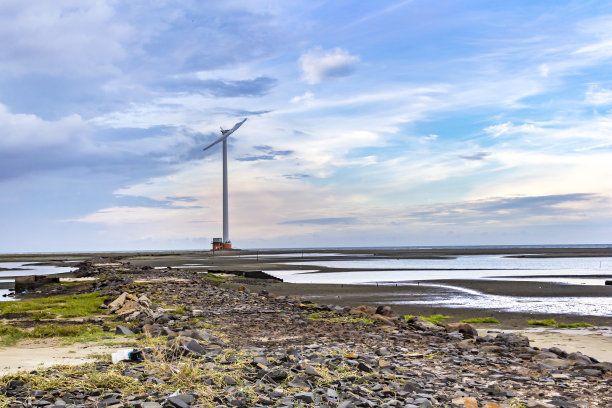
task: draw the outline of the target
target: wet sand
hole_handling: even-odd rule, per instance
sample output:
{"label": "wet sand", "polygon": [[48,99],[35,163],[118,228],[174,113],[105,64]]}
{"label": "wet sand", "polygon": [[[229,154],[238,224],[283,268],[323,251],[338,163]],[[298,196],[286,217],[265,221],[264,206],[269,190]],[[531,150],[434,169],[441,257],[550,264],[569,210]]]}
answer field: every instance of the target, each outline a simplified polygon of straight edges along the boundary
{"label": "wet sand", "polygon": [[[508,312],[476,308],[454,308],[437,305],[401,304],[393,304],[393,302],[409,299],[411,295],[434,294],[439,293],[439,288],[428,286],[348,285],[336,284],[308,284],[249,282],[242,281],[227,285],[235,287],[245,285],[250,291],[259,291],[263,289],[276,296],[298,296],[303,299],[312,301],[319,304],[335,304],[354,307],[361,305],[378,305],[390,304],[395,313],[399,315],[424,315],[441,314],[453,317],[448,322],[458,321],[475,317],[496,317],[501,323],[491,327],[510,328],[522,328],[527,327],[527,320],[554,319],[559,322],[570,323],[586,322],[599,326],[612,326],[612,317],[563,314]],[[489,294],[516,294],[506,286],[507,282],[503,281],[487,281],[486,286]],[[575,285],[553,285],[552,290],[557,286],[570,286],[574,288],[565,288],[566,296],[590,296],[589,289],[583,286]],[[540,293],[539,282],[521,282],[523,293]],[[462,281],[462,286],[479,290],[484,284],[480,281]],[[612,296],[612,288],[606,287],[608,296]],[[451,284],[457,285],[456,281],[447,281]]]}
{"label": "wet sand", "polygon": [[[612,247],[572,248],[545,248],[527,247],[498,248],[489,247],[485,248],[441,248],[395,249],[366,248],[358,249],[313,249],[309,250],[295,249],[275,250],[189,251],[79,254],[32,254],[0,255],[0,262],[20,261],[53,263],[59,266],[76,265],[65,262],[71,261],[105,257],[99,262],[128,262],[133,266],[170,267],[179,268],[183,265],[200,264],[195,270],[208,271],[290,270],[301,271],[317,269],[321,272],[340,272],[348,269],[320,267],[309,265],[287,265],[286,262],[310,260],[315,261],[379,259],[432,259],[451,258],[464,255],[498,255],[514,257],[612,257]],[[253,290],[264,288],[275,295],[297,295],[323,304],[330,303],[354,306],[362,304],[384,304],[409,298],[413,295],[436,295],[443,289],[430,286],[394,286],[319,284],[276,284],[263,281],[253,283]],[[459,280],[447,279],[423,283],[457,286],[492,295],[538,297],[610,297],[612,302],[612,286],[562,285],[548,282],[480,280]],[[494,315],[508,327],[524,327],[527,320],[551,318],[568,323],[586,321],[599,325],[612,326],[612,317],[502,312],[477,308],[452,308],[435,305],[410,305],[392,304],[397,313],[418,315],[440,313],[461,318],[478,317]],[[500,275],[511,276],[513,271],[503,271]]]}

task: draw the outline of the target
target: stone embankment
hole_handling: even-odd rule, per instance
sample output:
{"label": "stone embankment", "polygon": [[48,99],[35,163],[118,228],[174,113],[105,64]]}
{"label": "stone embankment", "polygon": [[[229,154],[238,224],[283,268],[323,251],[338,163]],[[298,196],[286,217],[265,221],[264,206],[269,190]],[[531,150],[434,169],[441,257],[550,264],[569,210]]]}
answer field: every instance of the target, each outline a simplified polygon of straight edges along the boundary
{"label": "stone embankment", "polygon": [[351,309],[335,305],[318,305],[295,298],[269,296],[267,292],[251,293],[244,290],[230,290],[189,270],[159,271],[132,267],[128,265],[99,267],[89,264],[80,273],[102,277],[91,287],[107,297],[103,326],[120,334],[137,334],[135,347],[143,351],[146,361],[112,364],[106,360],[77,369],[58,368],[5,378],[0,393],[11,399],[11,407],[89,407],[182,408],[206,406],[221,407],[310,406],[347,408],[354,407],[612,407],[612,364],[598,361],[580,353],[566,353],[558,348],[538,349],[530,346],[527,337],[505,333],[479,337],[473,327],[464,323],[444,328],[416,318],[405,321],[387,307]]}

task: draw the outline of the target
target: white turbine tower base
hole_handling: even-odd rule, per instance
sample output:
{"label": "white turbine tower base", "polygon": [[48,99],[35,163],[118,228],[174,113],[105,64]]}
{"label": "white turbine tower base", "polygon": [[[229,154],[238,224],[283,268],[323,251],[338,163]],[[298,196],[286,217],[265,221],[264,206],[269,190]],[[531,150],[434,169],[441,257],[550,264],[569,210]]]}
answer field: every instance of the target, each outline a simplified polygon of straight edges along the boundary
{"label": "white turbine tower base", "polygon": [[[221,129],[222,136],[204,149],[204,152],[218,143],[223,141],[223,236],[221,245],[219,249],[227,249],[231,248],[231,242],[229,238],[228,194],[228,181],[227,158],[227,138],[238,129],[247,119],[245,118],[240,122],[236,123],[232,129],[226,130]],[[214,240],[213,242],[213,249],[214,247]]]}

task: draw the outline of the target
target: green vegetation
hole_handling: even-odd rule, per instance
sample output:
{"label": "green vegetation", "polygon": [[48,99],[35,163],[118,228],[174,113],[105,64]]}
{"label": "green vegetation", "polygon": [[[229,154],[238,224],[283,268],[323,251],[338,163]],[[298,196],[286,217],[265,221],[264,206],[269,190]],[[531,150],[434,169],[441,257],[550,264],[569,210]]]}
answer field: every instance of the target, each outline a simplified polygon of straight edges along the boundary
{"label": "green vegetation", "polygon": [[5,325],[1,325],[0,328],[0,345],[6,345],[4,346],[12,345],[16,343],[23,338],[23,331],[17,327]]}
{"label": "green vegetation", "polygon": [[373,320],[365,317],[347,316],[340,316],[328,313],[311,313],[306,317],[312,320],[323,320],[328,321],[334,323],[355,323],[374,324]]}
{"label": "green vegetation", "polygon": [[0,326],[0,345],[7,346],[13,345],[26,338],[37,339],[57,337],[62,338],[62,343],[67,345],[77,342],[85,342],[98,340],[109,335],[105,332],[100,327],[86,324],[78,325],[41,324],[31,330],[23,329],[17,327],[6,325]]}
{"label": "green vegetation", "polygon": [[55,319],[57,316],[55,314],[44,311],[40,311],[42,312],[37,312],[32,314],[30,317],[31,319],[36,320]]}
{"label": "green vegetation", "polygon": [[594,327],[594,325],[589,323],[583,322],[579,322],[575,323],[559,323],[557,327],[562,328],[571,328],[590,327]]}
{"label": "green vegetation", "polygon": [[56,296],[45,298],[5,302],[0,302],[0,314],[15,313],[34,313],[35,319],[52,318],[58,317],[63,318],[68,318],[88,316],[100,313],[99,307],[103,302],[105,298],[98,296],[98,292],[80,295]]}
{"label": "green vegetation", "polygon": [[217,283],[225,283],[226,281],[226,279],[225,278],[220,276],[213,273],[208,272],[208,273],[204,275],[204,279]]}
{"label": "green vegetation", "polygon": [[88,283],[88,281],[63,281],[61,279],[59,283],[51,283],[48,285],[63,286],[74,286],[79,285],[84,283]]}
{"label": "green vegetation", "polygon": [[569,323],[559,323],[555,321],[557,320],[551,319],[544,320],[529,320],[528,323],[529,325],[550,327],[567,328],[593,327],[594,325],[585,322]]}
{"label": "green vegetation", "polygon": [[[436,325],[437,325],[441,326],[443,321],[450,319],[453,316],[446,316],[439,314],[434,314],[436,315],[426,316],[418,316],[419,319],[428,321]],[[405,315],[404,317],[405,321],[407,321],[412,318],[417,316],[411,315]]]}
{"label": "green vegetation", "polygon": [[171,310],[173,313],[182,315],[186,313],[186,309],[181,305],[164,305],[166,309]]}
{"label": "green vegetation", "polygon": [[550,327],[553,326],[557,326],[557,322],[553,319],[547,319],[543,320],[529,320],[528,323],[529,325],[540,326]]}
{"label": "green vegetation", "polygon": [[475,324],[480,323],[488,323],[499,324],[500,322],[496,319],[492,317],[486,317],[484,318],[473,318],[461,320],[461,322],[466,323],[471,323]]}

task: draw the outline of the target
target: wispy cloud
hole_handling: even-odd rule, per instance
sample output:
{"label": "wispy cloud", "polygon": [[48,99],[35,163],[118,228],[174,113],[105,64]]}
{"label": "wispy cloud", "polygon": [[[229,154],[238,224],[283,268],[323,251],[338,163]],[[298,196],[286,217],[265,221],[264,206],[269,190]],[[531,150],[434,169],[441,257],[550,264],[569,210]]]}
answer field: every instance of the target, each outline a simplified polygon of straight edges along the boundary
{"label": "wispy cloud", "polygon": [[483,160],[487,158],[487,157],[491,155],[491,153],[487,152],[477,152],[477,153],[466,155],[460,155],[459,157],[466,160],[477,161]]}
{"label": "wispy cloud", "polygon": [[586,93],[586,102],[591,105],[598,106],[606,106],[612,104],[612,90],[610,89],[602,88],[596,85],[592,85]]}
{"label": "wispy cloud", "polygon": [[294,174],[287,174],[283,175],[283,177],[291,180],[297,180],[311,178],[312,176],[308,174],[301,173],[298,173]]}
{"label": "wispy cloud", "polygon": [[355,218],[347,217],[339,217],[335,218],[332,217],[328,218],[323,218],[307,219],[284,221],[279,224],[310,224],[323,225],[346,224],[351,224],[355,222]]}
{"label": "wispy cloud", "polygon": [[280,157],[288,156],[294,153],[292,150],[274,150],[271,146],[263,145],[254,146],[255,149],[264,153],[259,155],[247,155],[237,158],[238,161],[253,161],[268,160],[272,160],[276,159]]}
{"label": "wispy cloud", "polygon": [[170,91],[196,93],[203,93],[217,98],[224,97],[234,98],[237,97],[258,97],[268,94],[278,81],[273,78],[261,76],[253,79],[245,80],[239,80],[211,79],[207,80],[191,79],[176,79],[164,81],[161,85],[164,89]]}
{"label": "wispy cloud", "polygon": [[332,50],[325,51],[320,47],[309,50],[300,56],[299,61],[303,74],[304,79],[311,84],[316,84],[329,79],[343,77],[350,75],[354,71],[359,60],[357,56],[352,55],[347,51],[338,47]]}

